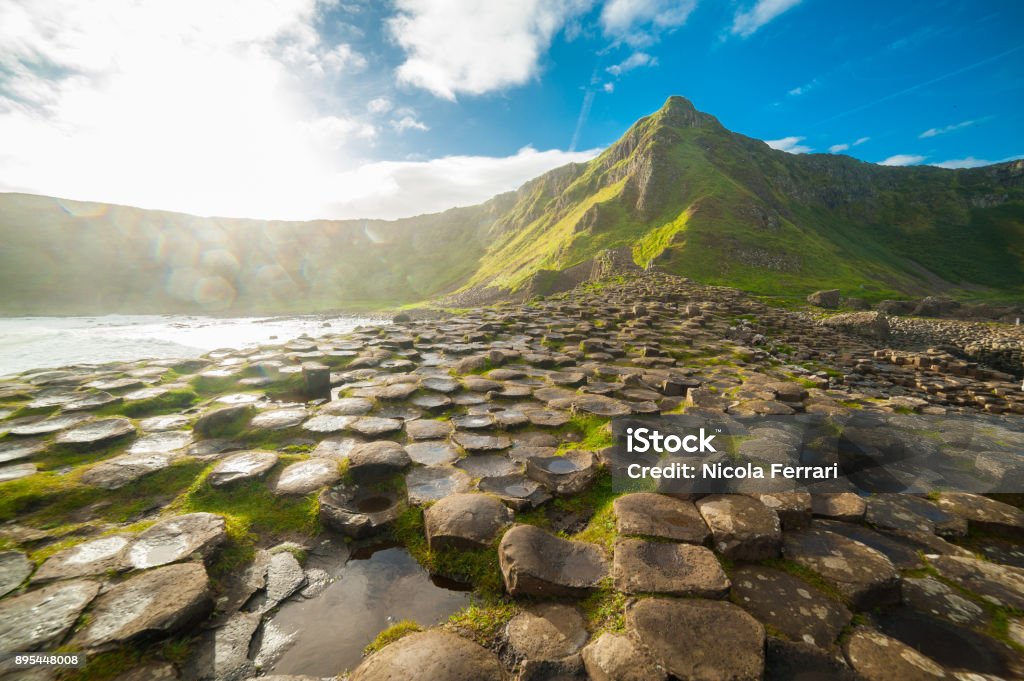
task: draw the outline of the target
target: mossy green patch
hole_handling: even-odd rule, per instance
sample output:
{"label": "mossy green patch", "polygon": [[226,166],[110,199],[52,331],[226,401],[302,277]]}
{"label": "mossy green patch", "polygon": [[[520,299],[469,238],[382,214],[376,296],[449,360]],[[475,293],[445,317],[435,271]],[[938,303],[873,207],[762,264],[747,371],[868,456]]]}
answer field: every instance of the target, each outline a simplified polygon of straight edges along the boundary
{"label": "mossy green patch", "polygon": [[450,616],[446,626],[453,628],[460,634],[469,638],[485,648],[493,649],[497,647],[502,633],[506,625],[519,611],[517,604],[508,600],[495,598],[491,598],[482,602],[473,604],[461,610]]}
{"label": "mossy green patch", "polygon": [[113,404],[103,408],[97,413],[109,415],[115,415],[119,414],[135,418],[178,412],[188,408],[200,400],[199,395],[193,390],[189,388],[171,389],[156,397]]}
{"label": "mossy green patch", "polygon": [[402,620],[380,632],[370,643],[365,646],[363,652],[364,656],[369,656],[390,644],[397,641],[410,634],[422,631],[422,627],[416,622],[412,620]]}

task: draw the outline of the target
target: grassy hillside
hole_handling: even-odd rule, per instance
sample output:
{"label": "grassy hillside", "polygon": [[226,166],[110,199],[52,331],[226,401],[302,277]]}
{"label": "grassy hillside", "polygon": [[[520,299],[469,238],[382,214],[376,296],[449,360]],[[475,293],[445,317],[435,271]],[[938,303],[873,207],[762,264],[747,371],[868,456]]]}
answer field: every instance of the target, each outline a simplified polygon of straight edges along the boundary
{"label": "grassy hillside", "polygon": [[591,162],[561,167],[481,205],[391,222],[375,220],[290,222],[208,218],[19,194],[0,194],[0,313],[198,312],[269,313],[390,306],[421,301],[455,292],[486,292],[486,299],[553,288],[563,270],[579,271],[606,249],[626,249],[639,267],[654,266],[708,283],[729,285],[768,295],[803,295],[815,289],[839,287],[848,295],[871,299],[940,293],[987,299],[1024,298],[1024,161],[966,170],[877,166],[840,155],[790,155],[725,129],[714,117],[697,111],[687,100],[674,96],[657,112],[638,121],[623,137]]}

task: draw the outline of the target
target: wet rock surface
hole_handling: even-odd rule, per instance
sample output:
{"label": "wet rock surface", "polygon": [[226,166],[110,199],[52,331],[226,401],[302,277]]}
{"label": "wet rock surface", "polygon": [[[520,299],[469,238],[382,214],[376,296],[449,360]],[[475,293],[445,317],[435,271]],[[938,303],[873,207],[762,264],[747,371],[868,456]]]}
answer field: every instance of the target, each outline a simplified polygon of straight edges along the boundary
{"label": "wet rock surface", "polygon": [[[1020,457],[1024,401],[1013,353],[997,349],[1023,335],[1012,326],[905,317],[886,309],[887,337],[874,311],[822,324],[820,312],[770,307],[734,290],[703,286],[651,271],[596,289],[451,314],[420,310],[396,323],[277,345],[215,351],[197,360],[83,365],[0,380],[0,499],[0,648],[50,650],[66,644],[122,653],[144,647],[148,656],[118,680],[274,678],[273,660],[292,643],[271,621],[283,609],[315,605],[327,631],[341,616],[384,629],[390,566],[373,575],[363,595],[351,580],[346,602],[326,607],[346,561],[397,541],[408,545],[407,561],[431,587],[505,593],[501,608],[467,611],[446,625],[450,610],[350,669],[353,678],[668,679],[914,678],[935,666],[948,676],[1018,678],[1024,668],[1011,640],[1024,641],[1018,610],[1024,607],[1024,515],[1018,497],[952,491],[969,475],[1009,492],[1024,478]],[[775,422],[738,434],[740,453],[766,465],[793,454],[820,455],[799,433],[806,414],[856,422],[839,440],[870,457],[885,449],[907,459],[883,475],[865,468],[860,475],[889,484],[884,494],[864,495],[844,483],[768,491],[735,483],[712,495],[658,493],[657,485],[618,489],[609,477],[624,464],[611,447],[611,418],[680,413],[733,425],[735,414],[774,414]],[[933,431],[896,438],[878,425],[932,416]],[[925,475],[913,456],[938,456],[943,466]],[[451,590],[444,601],[466,605],[469,595]],[[343,547],[323,552],[325,538]]]}

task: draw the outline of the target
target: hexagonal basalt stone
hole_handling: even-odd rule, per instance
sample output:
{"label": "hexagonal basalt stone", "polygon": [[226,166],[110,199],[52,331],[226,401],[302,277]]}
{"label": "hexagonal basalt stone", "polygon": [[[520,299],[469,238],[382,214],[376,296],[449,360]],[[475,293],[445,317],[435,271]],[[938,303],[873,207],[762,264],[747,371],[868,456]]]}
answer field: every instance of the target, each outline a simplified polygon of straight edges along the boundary
{"label": "hexagonal basalt stone", "polygon": [[595,639],[581,651],[586,671],[592,681],[666,681],[667,675],[664,669],[657,665],[653,659],[628,636],[614,633],[605,633]]}
{"label": "hexagonal basalt stone", "polygon": [[847,640],[843,647],[846,658],[855,671],[867,681],[884,681],[890,679],[904,681],[933,681],[950,677],[939,664],[903,643],[869,627],[858,627]]}
{"label": "hexagonal basalt stone", "polygon": [[812,494],[812,512],[814,516],[845,522],[858,522],[863,519],[866,511],[866,504],[863,498],[853,493],[846,492],[842,493],[820,493]]}
{"label": "hexagonal basalt stone", "polygon": [[363,435],[369,437],[375,437],[401,431],[404,425],[402,420],[393,418],[387,418],[363,416],[359,418],[351,424],[350,429]]}
{"label": "hexagonal basalt stone", "polygon": [[201,437],[210,438],[221,437],[225,433],[236,429],[247,423],[253,410],[252,405],[240,404],[220,408],[209,411],[200,416],[193,425],[193,431]]}
{"label": "hexagonal basalt stone", "polygon": [[379,479],[400,472],[410,465],[410,458],[403,446],[391,441],[383,440],[356,445],[349,455],[349,473],[358,480],[365,480]]}
{"label": "hexagonal basalt stone", "polygon": [[710,598],[722,598],[729,592],[730,583],[713,552],[702,546],[644,541],[639,539],[622,538],[615,543],[613,574],[616,589],[630,594],[653,593]]}
{"label": "hexagonal basalt stone", "polygon": [[479,491],[497,496],[503,502],[517,511],[532,509],[550,500],[552,495],[538,482],[518,473],[513,474],[485,477],[478,482]]}
{"label": "hexagonal basalt stone", "polygon": [[352,416],[340,416],[325,414],[320,414],[311,418],[302,424],[302,428],[312,433],[323,434],[330,434],[342,432],[348,429],[360,417]]}
{"label": "hexagonal basalt stone", "polygon": [[730,559],[756,561],[778,556],[781,536],[781,525],[776,513],[757,500],[741,495],[712,495],[699,500],[695,505],[712,532],[715,551]]}
{"label": "hexagonal basalt stone", "polygon": [[856,608],[862,609],[899,602],[900,597],[899,576],[890,560],[879,552],[861,543],[831,532],[813,528],[798,532],[786,533],[783,538],[783,557],[811,569],[837,588]]}
{"label": "hexagonal basalt stone", "polygon": [[128,454],[138,454],[142,455],[151,454],[168,453],[183,449],[193,442],[192,433],[188,431],[164,431],[145,435],[133,442],[126,452]]}
{"label": "hexagonal basalt stone", "polygon": [[0,601],[0,650],[12,652],[37,650],[50,646],[58,645],[84,609],[95,597],[101,587],[97,581],[80,580],[54,584]]}
{"label": "hexagonal basalt stone", "polygon": [[935,503],[942,509],[966,519],[970,526],[992,533],[1012,537],[1024,537],[1024,510],[980,495],[967,493],[947,492],[939,495]]}
{"label": "hexagonal basalt stone", "polygon": [[364,398],[342,398],[326,403],[321,409],[321,413],[339,416],[361,416],[370,412],[373,408],[374,404],[372,400]]}
{"label": "hexagonal basalt stone", "polygon": [[323,491],[319,496],[320,508],[319,514],[321,520],[326,527],[354,538],[361,538],[369,536],[386,528],[394,522],[406,507],[405,499],[393,491],[380,491],[344,485],[339,485]]}
{"label": "hexagonal basalt stone", "polygon": [[429,546],[433,550],[445,548],[468,549],[489,547],[499,532],[512,523],[513,513],[498,500],[485,494],[455,494],[442,499],[424,511],[425,530]]}
{"label": "hexagonal basalt stone", "polygon": [[572,409],[577,412],[581,412],[604,417],[624,416],[632,413],[632,409],[624,402],[600,395],[582,395],[574,398],[572,402]]}
{"label": "hexagonal basalt stone", "polygon": [[132,537],[121,535],[112,535],[91,540],[68,548],[55,553],[42,564],[32,577],[33,583],[101,574],[108,571],[119,571],[127,569],[126,553]]}
{"label": "hexagonal basalt stone", "polygon": [[351,681],[500,681],[506,677],[496,655],[475,643],[451,633],[438,630],[432,630],[406,636],[384,648],[362,662],[351,675]]}
{"label": "hexagonal basalt stone", "polygon": [[19,587],[32,572],[34,565],[24,554],[18,551],[5,551],[0,553],[0,598]]}
{"label": "hexagonal basalt stone", "polygon": [[500,435],[495,436],[491,435],[480,435],[467,432],[459,431],[454,434],[453,439],[457,444],[467,451],[472,452],[497,451],[511,447],[511,441],[508,436]]}
{"label": "hexagonal basalt stone", "polygon": [[16,426],[10,429],[10,435],[23,436],[27,436],[46,435],[59,432],[75,426],[87,421],[89,417],[84,415],[60,415]]}
{"label": "hexagonal basalt stone", "polygon": [[539,528],[528,525],[518,525],[505,533],[499,547],[499,561],[507,591],[514,596],[523,595],[578,598],[586,595],[598,587],[601,581],[608,574],[608,565],[600,548],[595,545],[562,539]]}
{"label": "hexagonal basalt stone", "polygon": [[46,450],[46,442],[37,440],[20,440],[11,442],[0,442],[0,464],[11,462],[30,457]]}
{"label": "hexagonal basalt stone", "polygon": [[526,460],[526,472],[527,476],[543,484],[558,495],[576,494],[586,488],[592,482],[596,468],[596,458],[592,452],[583,450],[571,450],[560,456],[543,456],[531,457]]}
{"label": "hexagonal basalt stone", "polygon": [[37,472],[37,465],[30,463],[24,463],[0,467],[0,482],[5,482],[19,479],[33,475]]}
{"label": "hexagonal basalt stone", "polygon": [[617,530],[621,535],[637,535],[657,537],[696,544],[704,544],[710,536],[710,530],[693,503],[654,493],[633,493],[617,497],[613,503]]}
{"label": "hexagonal basalt stone", "polygon": [[180,457],[181,453],[155,453],[151,454],[125,454],[108,459],[90,468],[83,473],[80,479],[83,483],[105,489],[118,489],[144,476],[167,467],[176,459]]}
{"label": "hexagonal basalt stone", "polygon": [[97,599],[87,625],[73,637],[71,644],[89,649],[101,649],[146,636],[171,633],[201,619],[208,611],[211,604],[208,576],[201,562],[192,562],[167,566],[143,572],[112,587]]}
{"label": "hexagonal basalt stone", "polygon": [[967,523],[966,519],[944,510],[926,500],[903,494],[878,494],[867,498],[865,521],[879,529],[902,533],[920,533],[931,534],[936,533],[946,536],[965,536],[967,531]]}
{"label": "hexagonal basalt stone", "polygon": [[942,578],[952,582],[994,604],[1024,610],[1024,568],[1017,568],[965,557],[946,555],[929,557],[928,560]]}
{"label": "hexagonal basalt stone", "polygon": [[460,455],[457,449],[446,442],[440,441],[413,442],[405,446],[406,451],[413,462],[427,466],[438,466],[453,463],[458,460]]}
{"label": "hexagonal basalt stone", "polygon": [[916,610],[945,619],[957,624],[981,627],[987,623],[988,616],[984,608],[966,597],[956,589],[931,577],[916,578],[904,577],[902,583],[902,598],[905,605]]}
{"label": "hexagonal basalt stone", "polygon": [[434,440],[447,438],[451,432],[451,426],[449,422],[429,419],[419,419],[406,423],[406,430],[407,434],[411,440]]}
{"label": "hexagonal basalt stone", "polygon": [[318,457],[293,463],[284,468],[272,485],[272,492],[277,495],[305,495],[334,483],[340,478],[338,462],[331,458]]}
{"label": "hexagonal basalt stone", "polygon": [[252,418],[249,424],[249,428],[274,431],[297,427],[307,418],[308,414],[305,408],[285,408],[283,409],[273,409],[261,412]]}
{"label": "hexagonal basalt stone", "polygon": [[512,618],[505,627],[505,638],[510,656],[520,662],[521,675],[531,679],[532,670],[544,666],[543,662],[556,662],[577,654],[588,638],[585,622],[579,610],[571,605],[552,603],[544,603],[529,607]]}
{"label": "hexagonal basalt stone", "polygon": [[662,667],[675,677],[697,681],[760,681],[764,670],[765,631],[763,626],[747,613],[731,603],[688,599],[678,600],[659,598],[641,599],[626,608],[626,629],[630,637]]}
{"label": "hexagonal basalt stone", "polygon": [[135,427],[128,418],[116,417],[90,422],[76,428],[59,433],[56,438],[57,443],[85,447],[99,447],[122,438],[135,434]]}
{"label": "hexagonal basalt stone", "polygon": [[414,505],[418,505],[443,499],[452,495],[468,491],[472,485],[472,480],[467,473],[451,466],[428,466],[415,468],[406,475],[406,485],[409,502]]}
{"label": "hexagonal basalt stone", "polygon": [[278,456],[276,452],[252,450],[240,452],[229,456],[219,462],[207,477],[207,481],[214,487],[223,487],[234,483],[259,477],[267,473],[278,462]]}
{"label": "hexagonal basalt stone", "polygon": [[226,539],[225,518],[212,513],[198,512],[166,519],[140,533],[128,549],[127,560],[132,568],[140,570],[158,567],[183,560],[195,554],[208,555]]}
{"label": "hexagonal basalt stone", "polygon": [[852,614],[841,604],[829,598],[812,586],[794,576],[774,569],[757,566],[742,566],[733,573],[732,596],[734,601],[761,621],[793,639],[826,648],[830,647],[852,618]]}

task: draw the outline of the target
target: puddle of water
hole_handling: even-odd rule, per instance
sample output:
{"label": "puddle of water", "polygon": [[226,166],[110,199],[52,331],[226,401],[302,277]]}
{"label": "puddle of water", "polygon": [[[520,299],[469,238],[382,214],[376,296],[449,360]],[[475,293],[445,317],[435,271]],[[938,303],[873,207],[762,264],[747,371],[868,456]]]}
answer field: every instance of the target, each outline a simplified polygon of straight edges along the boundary
{"label": "puddle of water", "polygon": [[275,629],[295,640],[270,669],[271,674],[328,677],[356,667],[362,659],[362,650],[382,630],[402,620],[411,619],[425,627],[439,623],[470,602],[470,594],[445,581],[433,581],[429,575],[404,548],[384,546],[355,552],[338,575],[338,579],[313,599],[287,601],[270,621]]}
{"label": "puddle of water", "polygon": [[544,467],[550,472],[554,474],[567,474],[579,470],[579,467],[575,463],[567,459],[561,458],[547,461]]}

